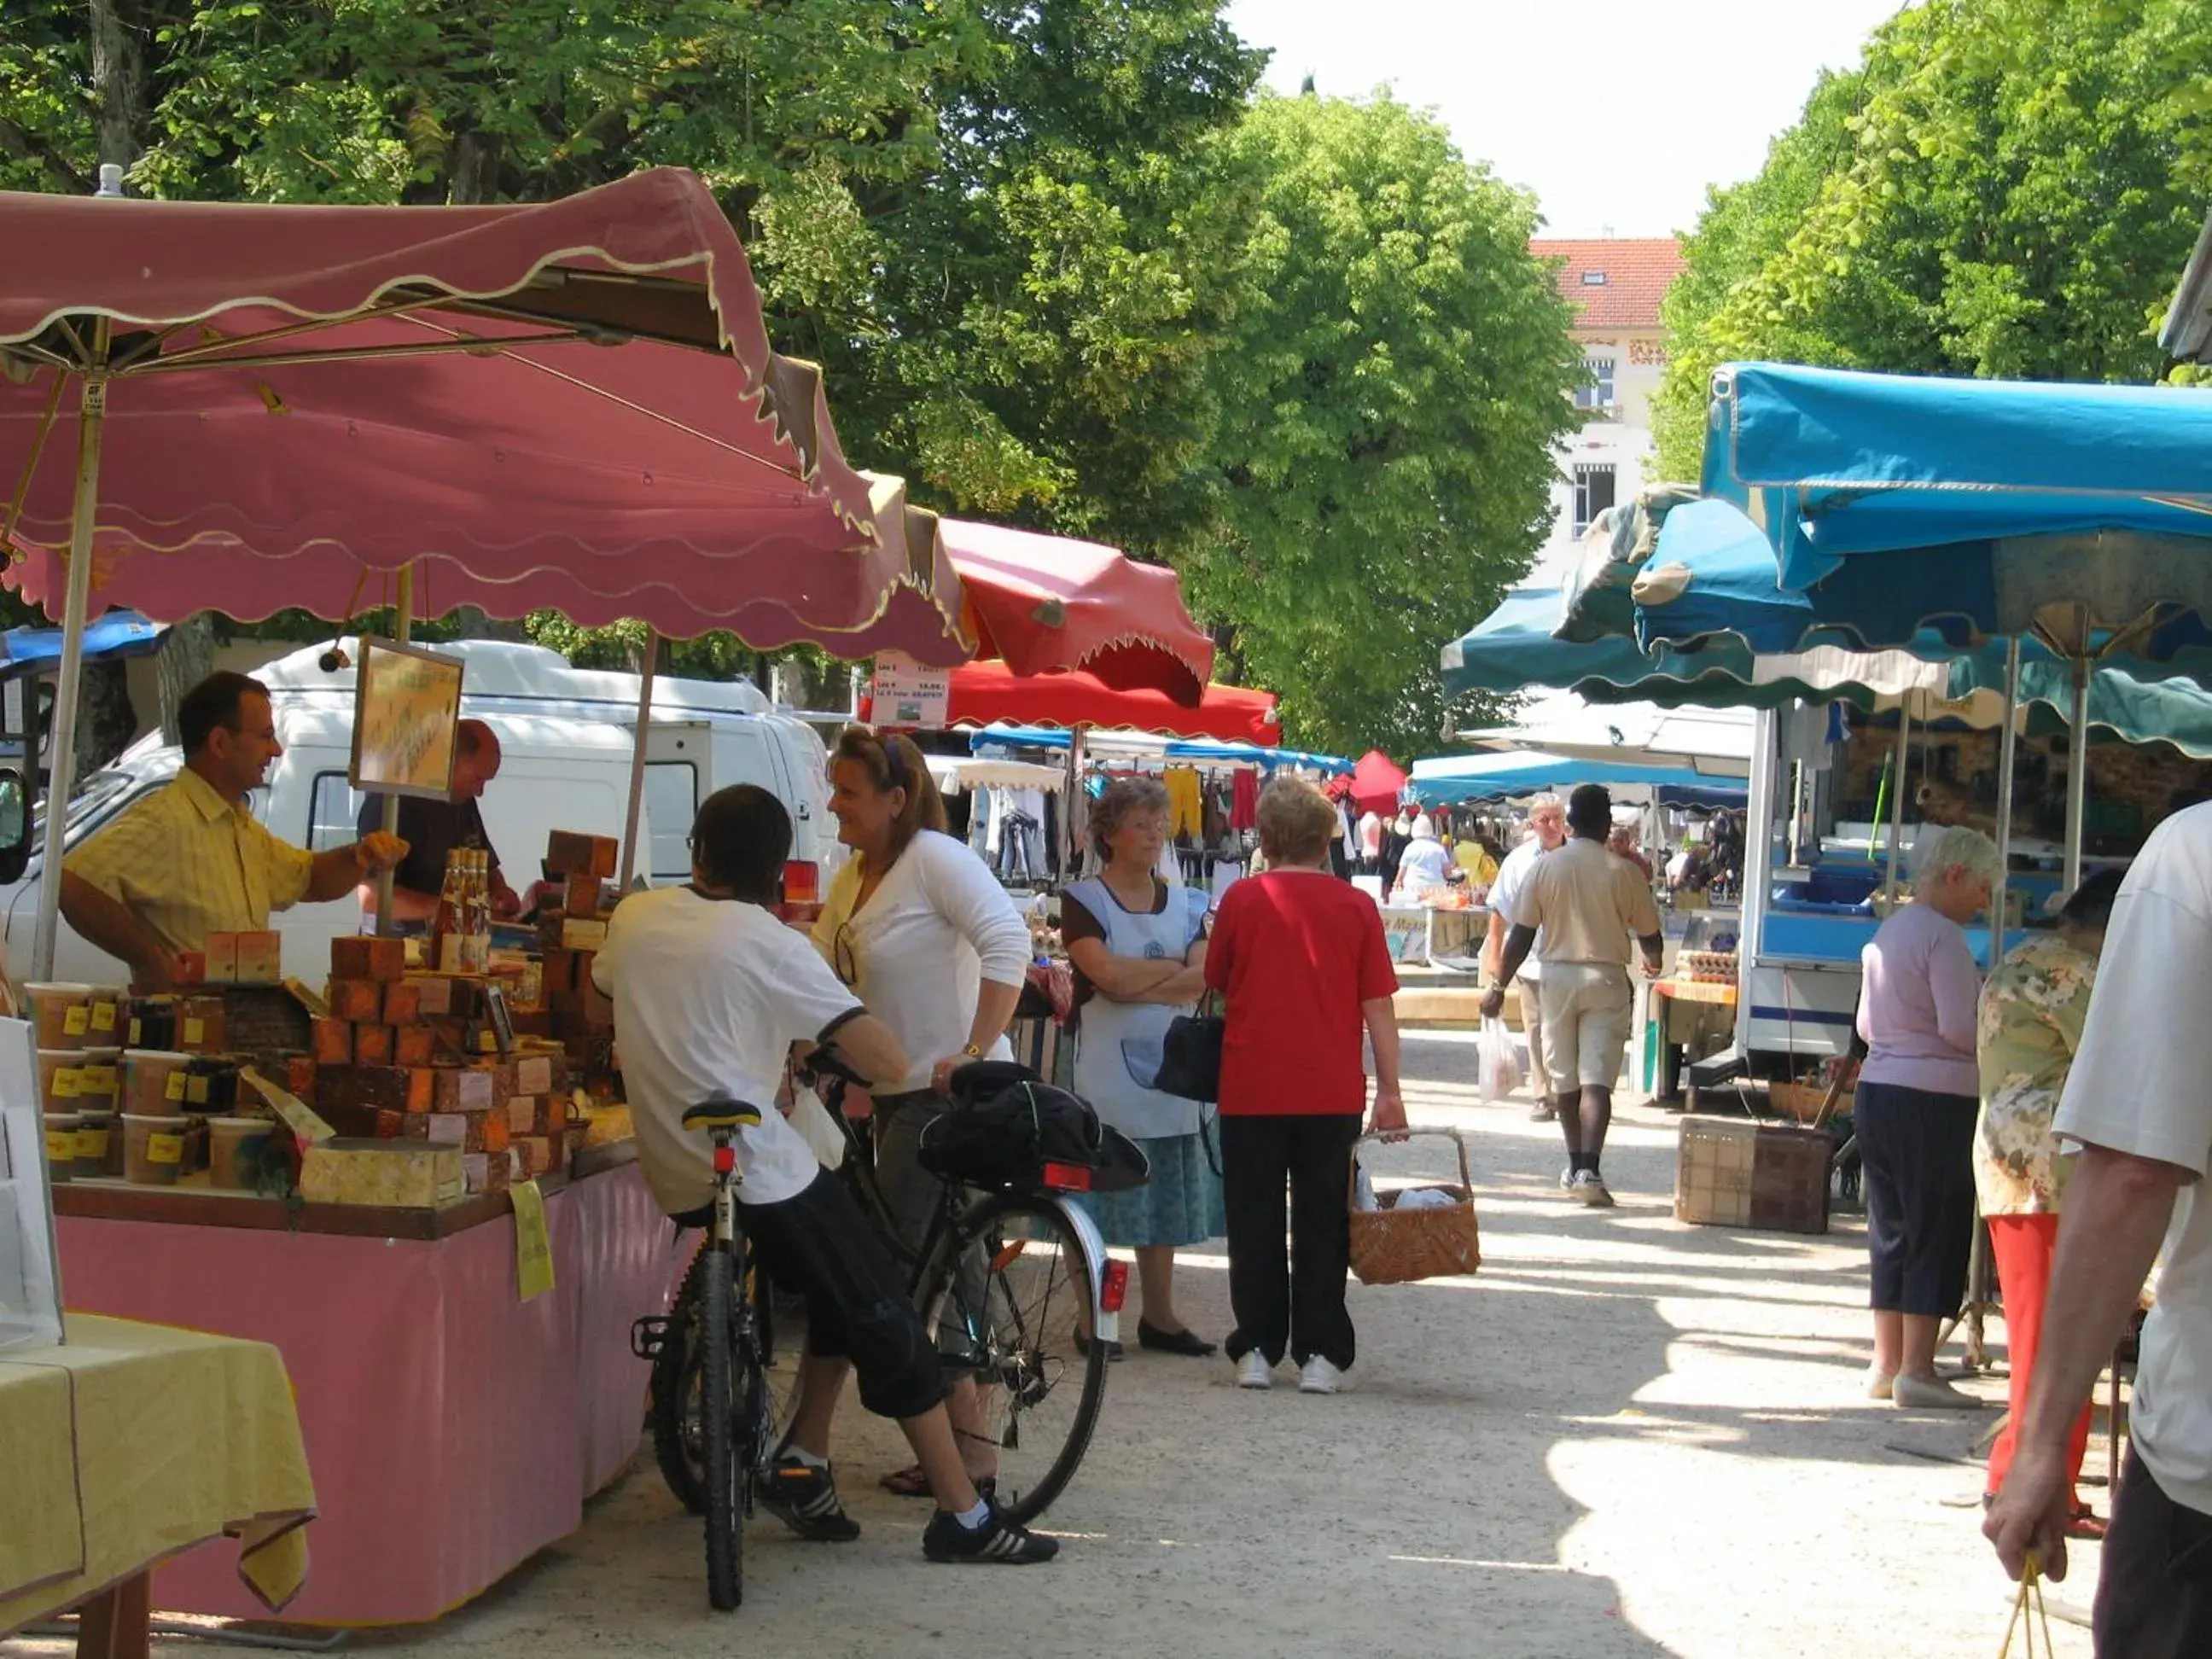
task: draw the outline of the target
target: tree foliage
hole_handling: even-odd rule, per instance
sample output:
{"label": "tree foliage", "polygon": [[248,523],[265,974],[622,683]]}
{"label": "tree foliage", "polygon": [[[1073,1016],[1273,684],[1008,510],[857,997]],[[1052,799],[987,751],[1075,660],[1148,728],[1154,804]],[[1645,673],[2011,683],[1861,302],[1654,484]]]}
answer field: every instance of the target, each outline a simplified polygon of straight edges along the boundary
{"label": "tree foliage", "polygon": [[1438,645],[1469,626],[1527,567],[1544,535],[1556,443],[1575,422],[1565,392],[1580,372],[1580,354],[1549,269],[1529,254],[1534,204],[1456,154],[1439,122],[1380,95],[1371,102],[1264,96],[1220,146],[1219,167],[1250,201],[1238,308],[1209,369],[1216,425],[1209,446],[1217,510],[1206,538],[1186,553],[1183,568],[1198,605],[1233,623],[1233,654],[1256,682],[1284,691],[1287,727],[1299,744],[1356,751],[1371,743],[1405,754],[1434,747],[1446,712],[1437,671]]}
{"label": "tree foliage", "polygon": [[1778,140],[1760,176],[1715,194],[1686,251],[1690,269],[1667,307],[1673,356],[1656,421],[1662,465],[1672,475],[1696,477],[1710,371],[1723,361],[1761,358],[1906,372],[2035,379],[2151,380],[2163,371],[2154,328],[2200,224],[2212,141],[2212,13],[2193,0],[1929,0],[1877,30],[1858,69],[1816,88],[1802,123]]}

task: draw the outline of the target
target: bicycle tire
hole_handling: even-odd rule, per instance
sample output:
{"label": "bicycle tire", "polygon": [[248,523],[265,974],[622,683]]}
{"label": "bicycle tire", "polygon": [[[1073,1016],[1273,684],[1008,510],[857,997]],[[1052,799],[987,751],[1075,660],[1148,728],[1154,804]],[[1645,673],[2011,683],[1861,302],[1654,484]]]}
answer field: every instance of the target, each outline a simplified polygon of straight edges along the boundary
{"label": "bicycle tire", "polygon": [[735,1403],[734,1261],[732,1250],[714,1247],[706,1252],[701,1326],[701,1430],[705,1467],[705,1548],[710,1604],[718,1611],[733,1610],[742,1602],[742,1508],[745,1497]]}
{"label": "bicycle tire", "polygon": [[[999,1449],[997,1504],[1005,1513],[1024,1523],[1041,1516],[1064,1491],[1088,1449],[1103,1405],[1106,1378],[1105,1346],[1095,1342],[1085,1356],[1073,1346],[1080,1310],[1092,1297],[1088,1268],[1074,1228],[1059,1201],[1038,1195],[1006,1194],[987,1200],[967,1215],[936,1258],[919,1303],[939,1352],[973,1361],[979,1384],[988,1383],[984,1431]],[[987,1267],[981,1313],[970,1318],[958,1265],[970,1249],[980,1250]]]}
{"label": "bicycle tire", "polygon": [[703,1515],[706,1503],[703,1455],[700,1450],[698,1412],[701,1290],[709,1247],[704,1242],[686,1273],[671,1311],[661,1349],[654,1361],[650,1388],[656,1462],[671,1492],[690,1514]]}

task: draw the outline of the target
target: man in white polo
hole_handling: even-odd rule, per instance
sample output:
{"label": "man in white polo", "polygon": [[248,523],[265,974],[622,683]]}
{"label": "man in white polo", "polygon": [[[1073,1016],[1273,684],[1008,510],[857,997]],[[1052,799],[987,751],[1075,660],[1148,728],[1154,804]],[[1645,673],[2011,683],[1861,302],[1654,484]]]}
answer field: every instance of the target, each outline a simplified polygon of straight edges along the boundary
{"label": "man in white polo", "polygon": [[2051,1578],[2065,1576],[2069,1513],[2066,1448],[2069,1431],[2132,1312],[2162,1243],[2166,1261],[2142,1339],[2131,1410],[2130,1452],[2105,1540],[2094,1615],[2096,1652],[2106,1659],[2197,1659],[2212,1653],[2212,1208],[2203,1191],[2212,1139],[2212,804],[2169,816],[2132,864],[2115,902],[2084,1029],[2053,1125],[2061,1139],[2079,1146],[2043,1316],[2043,1334],[2014,1460],[1984,1527],[2014,1578],[2030,1554]]}
{"label": "man in white polo", "polygon": [[[1499,985],[1503,953],[1514,910],[1537,859],[1565,844],[1567,830],[1565,805],[1557,794],[1535,796],[1528,806],[1528,836],[1503,860],[1488,896],[1489,918],[1482,958],[1484,977],[1491,985]],[[1519,1010],[1528,1050],[1530,1085],[1537,1103],[1530,1115],[1533,1121],[1549,1122],[1556,1116],[1541,1047],[1542,1019],[1540,990],[1541,967],[1537,950],[1529,951],[1516,981]]]}

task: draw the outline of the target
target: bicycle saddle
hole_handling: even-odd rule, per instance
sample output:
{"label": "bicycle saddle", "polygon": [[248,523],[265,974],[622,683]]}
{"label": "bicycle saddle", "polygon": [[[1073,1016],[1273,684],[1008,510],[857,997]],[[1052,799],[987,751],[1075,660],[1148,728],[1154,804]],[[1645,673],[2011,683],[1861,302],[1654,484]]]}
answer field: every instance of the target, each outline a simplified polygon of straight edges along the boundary
{"label": "bicycle saddle", "polygon": [[760,1109],[743,1102],[732,1100],[714,1100],[695,1105],[684,1111],[681,1121],[685,1127],[694,1129],[737,1128],[758,1127],[763,1119]]}

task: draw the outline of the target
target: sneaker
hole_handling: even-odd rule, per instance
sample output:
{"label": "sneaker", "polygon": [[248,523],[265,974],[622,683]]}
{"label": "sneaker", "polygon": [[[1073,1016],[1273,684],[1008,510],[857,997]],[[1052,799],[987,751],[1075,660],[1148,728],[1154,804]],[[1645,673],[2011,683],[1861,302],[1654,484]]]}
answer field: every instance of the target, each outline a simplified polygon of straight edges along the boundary
{"label": "sneaker", "polygon": [[1248,1352],[1237,1363],[1237,1387],[1248,1389],[1264,1390],[1272,1387],[1272,1365],[1261,1352],[1256,1348]]}
{"label": "sneaker", "polygon": [[1887,1401],[1893,1398],[1893,1385],[1896,1379],[1893,1373],[1885,1373],[1870,1367],[1865,1376],[1865,1395],[1869,1400]]}
{"label": "sneaker", "polygon": [[803,1539],[817,1541],[852,1542],[860,1535],[860,1526],[842,1509],[831,1470],[791,1459],[777,1462],[758,1485],[757,1494],[763,1506]]}
{"label": "sneaker", "polygon": [[1616,1202],[1596,1170],[1584,1170],[1573,1173],[1568,1190],[1577,1201],[1588,1207],[1613,1207]]}
{"label": "sneaker", "polygon": [[1299,1384],[1300,1393],[1312,1395],[1334,1395],[1339,1392],[1341,1386],[1344,1372],[1324,1357],[1316,1354],[1308,1359],[1302,1369]]}
{"label": "sneaker", "polygon": [[1553,1107],[1547,1100],[1540,1103],[1529,1112],[1528,1117],[1530,1121],[1537,1123],[1548,1123],[1556,1121],[1557,1115]]}
{"label": "sneaker", "polygon": [[1048,1562],[1058,1554],[1059,1540],[1035,1534],[1005,1515],[994,1502],[990,1502],[988,1517],[982,1526],[972,1528],[963,1526],[957,1516],[941,1510],[934,1512],[924,1532],[923,1547],[926,1559],[937,1563],[987,1563],[1020,1565]]}
{"label": "sneaker", "polygon": [[1562,1191],[1571,1190],[1575,1172],[1571,1165],[1561,1168],[1558,1183]]}
{"label": "sneaker", "polygon": [[1899,1408],[1909,1410],[1944,1410],[1976,1412],[1986,1409],[1984,1402],[1940,1379],[1923,1378],[1900,1373],[1893,1381],[1890,1398]]}

